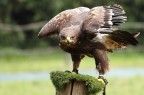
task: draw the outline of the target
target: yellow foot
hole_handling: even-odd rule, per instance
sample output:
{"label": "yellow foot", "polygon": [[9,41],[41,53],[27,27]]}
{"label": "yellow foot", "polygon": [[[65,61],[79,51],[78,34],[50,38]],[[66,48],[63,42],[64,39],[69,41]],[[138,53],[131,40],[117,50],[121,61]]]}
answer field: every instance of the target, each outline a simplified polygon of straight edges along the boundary
{"label": "yellow foot", "polygon": [[106,95],[106,86],[108,83],[108,82],[103,76],[99,76],[98,80],[103,82],[105,85],[104,89],[103,90],[102,95]]}
{"label": "yellow foot", "polygon": [[108,82],[103,76],[99,76],[98,79],[102,80],[106,86],[108,83]]}
{"label": "yellow foot", "polygon": [[98,77],[98,81],[103,82],[101,83],[105,84],[104,80],[99,78]]}

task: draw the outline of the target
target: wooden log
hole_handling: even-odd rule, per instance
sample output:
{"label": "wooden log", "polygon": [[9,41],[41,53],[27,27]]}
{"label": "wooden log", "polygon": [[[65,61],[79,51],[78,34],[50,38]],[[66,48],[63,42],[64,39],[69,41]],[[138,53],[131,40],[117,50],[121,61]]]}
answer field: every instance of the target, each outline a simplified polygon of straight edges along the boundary
{"label": "wooden log", "polygon": [[86,85],[85,87],[84,83],[75,81],[68,83],[64,91],[56,91],[56,95],[87,95],[86,92]]}
{"label": "wooden log", "polygon": [[72,87],[72,83],[70,83],[66,85],[66,89],[63,91],[56,90],[56,95],[70,95]]}
{"label": "wooden log", "polygon": [[74,80],[73,89],[71,95],[86,95],[86,88],[87,88],[85,84],[81,82],[75,81]]}
{"label": "wooden log", "polygon": [[99,92],[103,90],[104,86],[104,82],[100,81],[97,79],[93,77],[86,75],[77,74],[65,72],[55,71],[57,72],[52,72],[51,75],[51,79],[56,89],[56,95],[95,95]]}

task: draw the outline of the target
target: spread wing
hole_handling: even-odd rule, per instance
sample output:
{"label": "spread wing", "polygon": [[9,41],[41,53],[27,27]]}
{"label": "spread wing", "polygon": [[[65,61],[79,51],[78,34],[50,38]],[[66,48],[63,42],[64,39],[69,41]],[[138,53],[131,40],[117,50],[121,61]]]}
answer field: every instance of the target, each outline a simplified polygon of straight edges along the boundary
{"label": "spread wing", "polygon": [[123,15],[125,14],[125,12],[121,6],[116,4],[115,5],[105,6],[101,6],[92,8],[88,13],[87,17],[83,23],[82,27],[82,31],[84,31],[86,33],[90,34],[94,32],[99,32],[97,31],[101,28],[110,28],[114,25],[120,25],[118,24],[123,23],[125,22],[127,17]]}
{"label": "spread wing", "polygon": [[41,38],[55,34],[58,34],[62,28],[63,29],[65,26],[68,26],[68,23],[71,22],[71,18],[72,18],[76,15],[81,14],[81,13],[89,11],[89,8],[83,7],[78,7],[78,8],[66,10],[60,13],[53,18],[47,23],[46,23],[42,29],[40,31],[38,35],[39,38]]}
{"label": "spread wing", "polygon": [[[88,14],[86,19],[83,23],[82,28],[83,33],[85,33],[91,41],[95,43],[99,42],[103,44],[106,48],[107,49],[111,51],[113,49],[119,48],[123,48],[129,45],[137,45],[138,43],[139,42],[135,39],[135,35],[133,35],[125,31],[122,31],[117,29],[113,29],[112,26],[114,25],[118,25],[125,22],[127,17],[123,15],[125,14],[125,12],[121,6],[116,4],[115,5],[105,6],[96,7],[91,9]],[[140,34],[138,33],[136,33],[136,36]]]}

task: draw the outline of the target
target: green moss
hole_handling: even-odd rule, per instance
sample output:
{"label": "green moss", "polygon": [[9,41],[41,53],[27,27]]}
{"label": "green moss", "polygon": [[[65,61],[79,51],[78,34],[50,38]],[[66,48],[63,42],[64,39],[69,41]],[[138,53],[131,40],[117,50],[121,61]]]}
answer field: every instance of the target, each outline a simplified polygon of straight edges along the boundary
{"label": "green moss", "polygon": [[63,91],[65,89],[65,85],[71,81],[71,80],[75,80],[80,82],[84,82],[87,87],[87,91],[88,95],[94,95],[101,91],[103,89],[104,85],[104,83],[93,77],[88,75],[84,75],[72,73],[67,72],[55,71],[56,72],[51,72],[51,79],[56,89],[56,90],[61,91]]}

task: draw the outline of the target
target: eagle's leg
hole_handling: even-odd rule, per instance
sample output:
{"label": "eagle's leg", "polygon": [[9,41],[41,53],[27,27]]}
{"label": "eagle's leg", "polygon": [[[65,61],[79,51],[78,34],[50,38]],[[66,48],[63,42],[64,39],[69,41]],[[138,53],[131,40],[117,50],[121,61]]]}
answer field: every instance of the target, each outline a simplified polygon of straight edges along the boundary
{"label": "eagle's leg", "polygon": [[99,73],[99,77],[98,78],[103,80],[105,82],[105,86],[103,90],[103,95],[106,95],[105,90],[106,90],[106,86],[108,82],[104,77],[105,72],[109,69],[109,64],[108,60],[107,53],[105,50],[99,49],[95,49],[95,51],[93,51],[93,55],[95,59],[96,66],[96,70],[97,69]]}
{"label": "eagle's leg", "polygon": [[102,63],[96,62],[96,69],[98,70],[99,74],[98,79],[102,79],[105,83],[106,86],[108,82],[104,77],[104,72],[100,69],[102,68],[100,64]]}
{"label": "eagle's leg", "polygon": [[[107,70],[108,72],[109,68],[109,64],[108,60],[107,53],[105,50],[101,49],[95,49],[92,54],[93,54],[95,60],[96,66],[97,71],[98,69],[99,74],[99,78],[105,79],[103,78],[105,77],[103,77]],[[106,80],[105,82],[107,83]]]}
{"label": "eagle's leg", "polygon": [[78,74],[78,69],[81,59],[81,55],[79,54],[71,54],[72,59],[73,63],[73,68],[72,72],[74,72]]}
{"label": "eagle's leg", "polygon": [[99,74],[98,79],[102,79],[104,81],[105,85],[105,86],[102,93],[104,95],[106,95],[106,86],[108,83],[108,82],[104,77],[104,72],[100,69],[102,68],[100,64],[102,63],[96,62],[96,69],[98,70]]}

